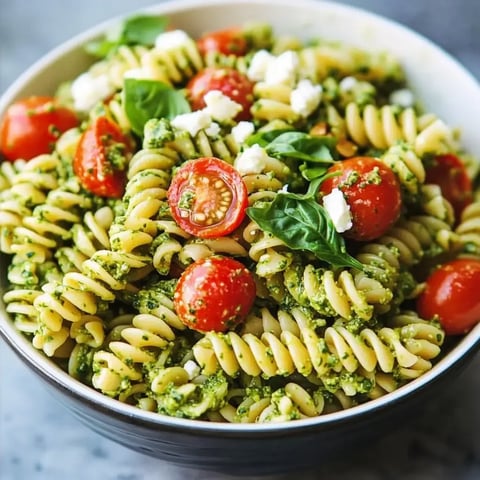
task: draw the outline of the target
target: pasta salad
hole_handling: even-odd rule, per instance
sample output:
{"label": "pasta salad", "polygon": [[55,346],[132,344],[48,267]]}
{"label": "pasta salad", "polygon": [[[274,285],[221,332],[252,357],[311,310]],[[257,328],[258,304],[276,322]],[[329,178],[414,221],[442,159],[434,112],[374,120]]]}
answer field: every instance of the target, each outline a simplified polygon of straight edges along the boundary
{"label": "pasta salad", "polygon": [[0,251],[9,256],[8,289],[2,298],[16,328],[73,377],[112,398],[159,414],[217,422],[280,422],[316,416],[348,408],[388,394],[431,369],[447,348],[449,338],[467,333],[480,320],[480,304],[474,291],[480,278],[480,204],[474,197],[478,164],[461,146],[458,132],[433,113],[424,112],[399,62],[387,53],[361,50],[348,44],[276,34],[269,24],[252,23],[207,33],[198,39],[170,25],[164,17],[137,16],[126,19],[114,33],[85,46],[93,61],[88,70],[59,87],[54,96],[31,96],[10,106],[0,125]]}

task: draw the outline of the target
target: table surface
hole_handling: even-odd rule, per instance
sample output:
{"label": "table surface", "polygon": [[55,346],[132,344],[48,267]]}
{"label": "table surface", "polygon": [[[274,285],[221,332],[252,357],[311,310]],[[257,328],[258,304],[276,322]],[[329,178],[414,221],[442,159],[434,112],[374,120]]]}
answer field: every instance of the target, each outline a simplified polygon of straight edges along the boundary
{"label": "table surface", "polygon": [[[230,477],[213,473],[181,469],[134,452],[103,438],[78,422],[64,409],[10,351],[0,341],[0,478],[6,480],[68,480],[95,479],[109,480],[200,479],[225,480]],[[464,373],[445,395],[443,401],[432,405],[427,414],[415,420],[414,424],[394,432],[375,443],[360,457],[346,454],[344,462],[296,475],[297,480],[322,478],[333,480],[369,480],[386,479],[395,480],[446,479],[471,480],[480,478],[480,411],[478,400],[480,393],[480,356],[477,355]],[[153,0],[86,0],[74,3],[63,0],[0,0],[0,92],[4,91],[23,70],[54,46],[87,28],[114,15],[130,12],[134,9],[153,4]],[[373,0],[353,0],[348,3],[382,14],[410,26],[442,46],[480,78],[480,0],[417,0],[408,2]],[[285,479],[291,476],[281,475],[269,479]]]}

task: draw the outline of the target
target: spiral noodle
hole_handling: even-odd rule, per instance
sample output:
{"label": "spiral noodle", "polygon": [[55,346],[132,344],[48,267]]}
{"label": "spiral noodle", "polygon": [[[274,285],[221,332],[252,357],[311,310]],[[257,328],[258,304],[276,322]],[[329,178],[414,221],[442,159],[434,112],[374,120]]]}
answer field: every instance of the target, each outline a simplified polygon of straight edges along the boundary
{"label": "spiral noodle", "polygon": [[318,83],[332,75],[341,78],[352,74],[358,79],[377,83],[381,83],[387,80],[395,82],[402,82],[404,78],[403,71],[397,59],[385,52],[375,53],[365,52],[349,46],[326,42],[322,42],[317,45],[305,47],[298,51],[299,59],[299,71],[300,75]]}
{"label": "spiral noodle", "polygon": [[[341,126],[348,137],[361,147],[374,147],[378,149],[385,150],[403,141],[412,146],[416,155],[421,156],[427,153],[447,151],[452,150],[452,133],[443,121],[429,114],[419,117],[413,108],[406,108],[397,114],[397,107],[388,104],[379,108],[372,104],[366,105],[362,111],[357,103],[351,102],[345,107],[345,116]],[[338,129],[339,125],[333,125]]]}
{"label": "spiral noodle", "polygon": [[128,180],[125,193],[125,208],[116,218],[110,232],[110,241],[112,250],[116,252],[134,253],[140,248],[150,245],[157,234],[156,218],[160,215],[159,212],[168,208],[166,201],[167,190],[170,183],[172,168],[179,162],[179,158],[175,151],[167,148],[155,149],[143,148],[133,156],[129,165],[128,174]]}
{"label": "spiral noodle", "polygon": [[[37,156],[28,162],[18,161],[11,165],[6,162],[2,163],[2,173],[10,185],[7,189],[1,192],[0,199],[0,223],[1,231],[0,248],[3,253],[15,253],[13,244],[17,243],[14,238],[14,230],[19,228],[21,234],[23,226],[23,217],[30,216],[33,208],[44,203],[49,189],[58,188],[56,169],[60,161],[54,154],[50,155],[45,154]],[[9,167],[4,166],[6,163]]]}
{"label": "spiral noodle", "polygon": [[[178,155],[184,160],[214,156],[222,159],[229,163],[233,163],[236,156],[240,150],[240,146],[226,126],[226,130],[223,134],[210,132],[208,128],[199,130],[194,136],[186,131],[174,128],[167,120],[163,119],[158,122],[147,123],[146,130],[146,138],[144,143],[148,144],[150,143],[156,147],[170,149]],[[149,127],[156,124],[162,130],[163,138],[154,130],[150,132]]]}
{"label": "spiral noodle", "polygon": [[277,119],[292,123],[298,121],[301,116],[292,109],[290,98],[293,90],[292,87],[284,84],[271,84],[264,82],[257,82],[254,86],[254,91],[255,101],[251,111],[254,119],[260,121],[265,121],[269,122]]}
{"label": "spiral noodle", "polygon": [[461,252],[462,254],[475,255],[475,256],[480,255],[480,202],[476,201],[465,207],[463,210],[458,224],[455,230],[457,237],[455,244],[455,250]]}
{"label": "spiral noodle", "polygon": [[277,422],[312,417],[352,407],[354,403],[351,398],[346,396],[340,391],[333,393],[327,392],[324,387],[305,388],[298,383],[288,382],[285,386],[271,393],[262,389],[249,388],[247,393],[244,388],[229,395],[229,401],[215,413],[209,415],[209,419],[213,421],[226,421],[232,423],[256,423]]}
{"label": "spiral noodle", "polygon": [[[129,324],[123,325],[119,331],[121,338],[116,341],[109,341],[107,350],[99,350],[93,356],[93,369],[95,373],[92,378],[92,383],[95,388],[108,395],[117,396],[120,391],[125,391],[134,382],[138,382],[144,378],[140,369],[136,365],[154,362],[158,356],[158,352],[166,348],[170,342],[175,339],[175,334],[168,322],[174,323],[178,327],[176,319],[172,320],[174,315],[171,304],[166,301],[167,305],[162,305],[163,312],[169,312],[163,319],[159,312],[160,307],[157,307],[157,314],[149,313],[141,313],[134,316]],[[128,385],[123,384],[127,378]]]}
{"label": "spiral noodle", "polygon": [[28,256],[31,261],[42,262],[50,256],[52,251],[71,236],[71,226],[77,224],[81,221],[81,213],[92,206],[90,199],[80,192],[78,186],[67,185],[66,188],[57,188],[50,191],[47,196],[44,203],[35,207],[31,214],[23,217],[22,225],[14,228],[14,238],[11,246],[13,252],[24,257]]}
{"label": "spiral noodle", "polygon": [[312,374],[322,380],[329,388],[342,389],[349,397],[358,393],[358,388],[351,383],[351,374],[357,373],[361,377],[360,368],[368,372],[374,372],[376,368],[385,373],[395,372],[402,378],[412,378],[431,368],[430,360],[436,356],[443,341],[443,333],[440,328],[419,319],[408,316],[410,323],[396,327],[383,327],[376,331],[369,328],[362,328],[357,334],[353,333],[340,324],[327,327],[321,336],[310,326],[298,309],[292,309],[291,314],[298,324],[298,329],[283,329],[279,336],[272,332],[266,331],[258,337],[250,333],[240,335],[234,332],[223,334],[210,332],[193,346],[193,354],[206,375],[213,374],[219,368],[232,378],[242,371],[253,376],[261,375],[266,378],[288,375],[299,373],[306,377]]}
{"label": "spiral noodle", "polygon": [[207,51],[203,56],[203,60],[205,67],[222,68],[232,68],[238,71],[243,74],[247,74],[249,64],[249,60],[244,56],[240,56],[233,54],[224,54],[220,52],[211,51]]}

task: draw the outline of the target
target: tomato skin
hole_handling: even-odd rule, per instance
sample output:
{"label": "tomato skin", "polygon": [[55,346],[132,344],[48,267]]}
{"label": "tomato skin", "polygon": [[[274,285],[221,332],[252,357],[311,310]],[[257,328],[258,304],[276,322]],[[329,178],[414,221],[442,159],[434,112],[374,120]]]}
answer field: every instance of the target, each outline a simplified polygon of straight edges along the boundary
{"label": "tomato skin", "polygon": [[[96,195],[111,198],[121,198],[124,192],[127,179],[126,175],[127,159],[130,154],[131,144],[129,140],[123,133],[118,125],[104,116],[100,116],[95,119],[82,135],[77,148],[73,163],[73,170],[85,188]],[[113,149],[119,150],[124,161],[123,165],[113,165],[107,154]]]}
{"label": "tomato skin", "polygon": [[471,330],[480,320],[480,298],[478,294],[478,290],[480,283],[480,260],[474,259],[456,259],[443,264],[428,277],[424,290],[417,300],[417,310],[420,316],[426,319],[431,319],[436,315],[447,335],[462,335]]}
{"label": "tomato skin", "polygon": [[20,159],[29,160],[38,155],[49,153],[53,150],[54,144],[60,135],[67,130],[79,126],[79,121],[74,112],[58,103],[53,97],[45,96],[30,96],[14,103],[8,108],[0,126],[0,150],[3,157],[9,161]]}
{"label": "tomato skin", "polygon": [[455,213],[455,218],[458,221],[464,208],[473,202],[473,190],[471,181],[467,173],[465,165],[456,155],[450,153],[437,156],[433,159],[433,163],[426,168],[426,183],[432,183],[440,186],[443,196],[451,203]]}
{"label": "tomato skin", "polygon": [[243,264],[233,258],[218,256],[211,256],[195,262],[184,271],[177,285],[174,295],[174,308],[181,321],[189,328],[203,332],[211,331],[222,332],[233,328],[244,320],[249,312],[254,302],[256,294],[255,282],[251,273]]}
{"label": "tomato skin", "polygon": [[191,234],[203,238],[213,238],[227,235],[234,231],[242,222],[245,217],[248,200],[248,193],[246,185],[237,170],[226,162],[214,157],[203,157],[198,159],[188,161],[180,167],[173,178],[167,194],[170,209],[175,220],[182,229]]}
{"label": "tomato skin", "polygon": [[352,228],[344,232],[345,236],[358,241],[369,241],[381,236],[393,225],[400,215],[402,205],[401,190],[399,182],[392,170],[379,160],[372,157],[354,157],[335,163],[326,173],[340,173],[325,180],[319,189],[324,196],[329,193],[335,188],[339,188],[343,193],[346,201],[350,208],[352,219]]}
{"label": "tomato skin", "polygon": [[235,118],[236,121],[251,119],[250,109],[253,103],[253,83],[244,75],[238,71],[232,68],[222,68],[208,67],[197,73],[187,84],[187,96],[191,105],[193,110],[198,110],[203,109],[206,105],[204,99],[205,94],[213,90],[218,90],[228,97],[242,106],[242,109]]}
{"label": "tomato skin", "polygon": [[234,27],[207,33],[197,40],[197,46],[202,56],[210,52],[220,53],[226,55],[243,56],[247,51],[248,45],[245,37],[239,28]]}

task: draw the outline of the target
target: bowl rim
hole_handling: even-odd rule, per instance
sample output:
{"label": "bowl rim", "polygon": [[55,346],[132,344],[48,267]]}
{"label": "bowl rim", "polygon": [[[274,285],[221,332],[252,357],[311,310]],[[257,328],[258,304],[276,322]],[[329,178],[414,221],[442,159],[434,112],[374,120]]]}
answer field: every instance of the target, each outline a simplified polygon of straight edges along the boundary
{"label": "bowl rim", "polygon": [[[21,359],[31,368],[59,389],[96,409],[145,424],[189,431],[196,433],[213,434],[229,433],[239,435],[292,433],[322,426],[326,427],[363,416],[398,403],[434,382],[456,366],[463,359],[476,352],[480,347],[480,324],[470,331],[427,372],[394,391],[383,396],[347,409],[290,422],[276,423],[224,423],[193,419],[178,418],[147,411],[111,398],[73,378],[40,351],[35,349],[27,338],[15,328],[6,310],[3,300],[0,300],[0,335]],[[206,6],[234,4],[239,5],[278,6],[291,7],[291,0],[209,0],[207,4],[204,0],[169,0],[162,3],[130,11],[101,22],[72,37],[49,51],[23,72],[3,93],[0,99],[0,112],[4,111],[17,97],[19,93],[29,82],[31,77],[46,69],[51,62],[68,52],[75,50],[88,41],[103,34],[110,27],[133,14],[159,14],[180,13]],[[436,54],[448,59],[452,66],[457,69],[464,78],[477,85],[480,99],[480,86],[474,76],[450,54],[424,36],[396,21],[356,6],[336,3],[332,0],[296,0],[295,7],[332,10],[346,14],[350,13],[385,25],[421,42]]]}

